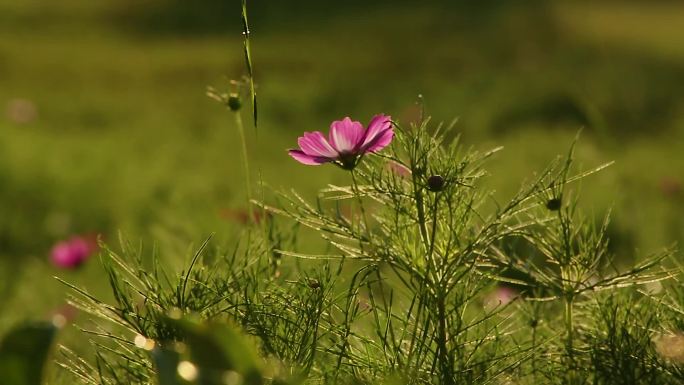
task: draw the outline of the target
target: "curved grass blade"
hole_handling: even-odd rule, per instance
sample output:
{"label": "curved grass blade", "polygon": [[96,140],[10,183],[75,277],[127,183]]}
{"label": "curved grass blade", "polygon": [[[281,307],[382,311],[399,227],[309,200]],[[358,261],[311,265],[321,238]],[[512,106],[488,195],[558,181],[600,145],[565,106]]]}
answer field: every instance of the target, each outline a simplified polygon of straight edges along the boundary
{"label": "curved grass blade", "polygon": [[252,106],[253,122],[256,131],[257,128],[257,101],[256,92],[254,84],[254,78],[253,67],[251,57],[250,32],[247,13],[247,4],[246,0],[242,0],[242,9],[241,16],[243,27],[243,42],[245,59],[250,85],[250,90]]}

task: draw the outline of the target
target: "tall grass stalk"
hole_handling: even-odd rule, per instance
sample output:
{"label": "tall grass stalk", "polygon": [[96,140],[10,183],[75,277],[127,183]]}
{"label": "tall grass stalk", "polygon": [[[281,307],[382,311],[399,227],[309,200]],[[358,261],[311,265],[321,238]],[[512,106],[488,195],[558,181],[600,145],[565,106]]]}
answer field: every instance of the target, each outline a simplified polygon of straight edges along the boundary
{"label": "tall grass stalk", "polygon": [[254,74],[251,53],[251,47],[250,38],[251,32],[249,27],[247,9],[247,0],[242,0],[241,17],[243,28],[243,49],[248,75],[252,109],[253,124],[256,131],[257,128],[257,96],[254,81]]}
{"label": "tall grass stalk", "polygon": [[232,112],[233,113],[241,144],[243,169],[244,171],[245,189],[247,197],[247,208],[250,220],[255,220],[255,218],[252,203],[253,198],[251,190],[251,176],[249,164],[249,156],[247,144],[247,140],[240,109]]}

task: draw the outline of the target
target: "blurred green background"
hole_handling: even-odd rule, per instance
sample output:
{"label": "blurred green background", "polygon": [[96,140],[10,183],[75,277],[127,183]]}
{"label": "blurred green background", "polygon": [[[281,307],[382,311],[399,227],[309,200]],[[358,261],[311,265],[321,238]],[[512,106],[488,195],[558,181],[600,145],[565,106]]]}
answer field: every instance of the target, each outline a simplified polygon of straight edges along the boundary
{"label": "blurred green background", "polygon": [[[565,152],[579,129],[583,128],[577,156],[585,169],[615,159],[616,165],[582,183],[583,206],[598,217],[613,206],[612,247],[625,260],[684,239],[684,9],[682,1],[364,1],[328,2],[297,0],[282,2],[253,2],[249,4],[260,119],[258,137],[248,125],[252,168],[261,170],[263,180],[274,188],[295,188],[310,196],[327,183],[346,181],[344,173],[333,167],[307,168],[292,161],[285,152],[303,130],[326,130],[331,121],[348,115],[366,123],[374,113],[385,112],[404,123],[418,118],[417,95],[423,95],[427,112],[437,122],[458,118],[457,128],[467,144],[483,149],[502,144],[507,149],[490,164],[490,182],[502,198],[515,191],[523,179],[542,169],[554,156]],[[5,300],[0,317],[0,332],[17,319],[46,317],[63,305],[65,289],[51,277],[58,275],[98,293],[106,293],[102,271],[94,259],[77,271],[59,271],[48,262],[51,245],[74,234],[101,233],[105,241],[115,242],[119,229],[135,240],[155,241],[181,259],[191,241],[199,242],[214,230],[220,243],[238,238],[245,193],[236,128],[230,112],[205,96],[207,85],[227,90],[228,80],[244,76],[239,1],[127,0],[0,0],[0,289]]]}

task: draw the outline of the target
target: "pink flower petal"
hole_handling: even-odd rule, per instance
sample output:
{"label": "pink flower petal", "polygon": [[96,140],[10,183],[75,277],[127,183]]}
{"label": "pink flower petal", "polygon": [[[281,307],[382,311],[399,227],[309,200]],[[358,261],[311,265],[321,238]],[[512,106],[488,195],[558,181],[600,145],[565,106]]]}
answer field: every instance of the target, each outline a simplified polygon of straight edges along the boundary
{"label": "pink flower petal", "polygon": [[330,145],[321,132],[315,131],[317,132],[305,132],[303,136],[299,138],[298,143],[302,152],[309,156],[316,157],[335,158],[338,156],[338,152]]}
{"label": "pink flower petal", "polygon": [[[392,140],[393,134],[391,121],[391,117],[387,116],[383,114],[379,114],[372,118],[365,133],[361,146],[359,147],[361,151],[376,151],[386,146]],[[368,149],[372,147],[376,148],[373,150]],[[383,143],[378,147],[379,142]],[[386,133],[390,130],[390,134]]]}
{"label": "pink flower petal", "polygon": [[397,175],[401,177],[407,177],[411,175],[412,173],[410,169],[403,165],[399,163],[394,161],[390,161],[387,165],[388,169],[390,170]]}
{"label": "pink flower petal", "polygon": [[362,141],[364,134],[364,129],[362,124],[356,121],[352,121],[349,117],[345,117],[342,121],[335,121],[331,124],[329,138],[331,145],[340,153],[351,153],[357,150],[361,141]]}
{"label": "pink flower petal", "polygon": [[290,156],[301,163],[308,165],[319,165],[331,161],[332,159],[324,157],[312,156],[307,154],[300,150],[289,150],[288,153]]}
{"label": "pink flower petal", "polygon": [[55,244],[51,251],[51,259],[54,265],[61,268],[75,268],[81,265],[97,251],[97,246],[92,238],[80,236],[75,236],[67,241],[62,241]]}
{"label": "pink flower petal", "polygon": [[51,252],[51,259],[53,263],[58,267],[63,268],[73,268],[79,265],[82,261],[81,256],[73,252],[70,242],[58,242],[53,248]]}
{"label": "pink flower petal", "polygon": [[80,237],[75,237],[70,240],[70,246],[73,254],[79,258],[84,260],[88,257],[91,252],[90,246],[86,240]]}
{"label": "pink flower petal", "polygon": [[387,129],[376,136],[375,140],[371,142],[365,151],[370,152],[376,152],[382,149],[388,145],[392,141],[394,133],[392,129]]}

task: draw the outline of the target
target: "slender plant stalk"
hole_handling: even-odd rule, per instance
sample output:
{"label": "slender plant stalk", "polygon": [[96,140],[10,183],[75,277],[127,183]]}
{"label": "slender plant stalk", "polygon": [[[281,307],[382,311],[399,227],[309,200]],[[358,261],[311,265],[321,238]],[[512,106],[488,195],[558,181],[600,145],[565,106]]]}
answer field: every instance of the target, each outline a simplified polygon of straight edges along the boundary
{"label": "slender plant stalk", "polygon": [[425,212],[423,198],[422,193],[414,175],[413,180],[414,198],[416,202],[416,206],[418,217],[418,222],[421,236],[425,245],[429,247],[429,241],[427,229],[426,224]]}
{"label": "slender plant stalk", "polygon": [[243,27],[243,42],[245,59],[250,85],[250,90],[252,106],[253,122],[256,131],[257,126],[257,101],[256,92],[254,84],[254,75],[251,57],[250,31],[249,26],[247,12],[247,0],[242,0],[242,9],[241,16]]}
{"label": "slender plant stalk", "polygon": [[[257,125],[257,97],[254,78],[254,71],[251,53],[251,47],[250,38],[251,32],[248,21],[247,0],[242,0],[241,5],[241,17],[243,28],[243,43],[245,62],[248,74],[252,109],[253,124],[255,131],[255,139],[258,146],[259,140]],[[251,185],[249,182],[249,167],[247,157],[247,152],[245,134],[241,118],[238,116],[241,137],[243,150],[243,156],[245,163],[245,170],[247,182],[247,190],[249,213],[253,220],[256,221],[255,213],[252,207],[252,202]],[[256,159],[258,173],[257,194],[262,202],[265,201],[262,170],[259,158]],[[268,228],[266,221],[262,221],[262,231],[265,239],[268,239]],[[261,218],[266,218],[266,210],[262,205],[261,212]],[[239,110],[235,112],[239,115]]]}
{"label": "slender plant stalk", "polygon": [[[352,182],[352,186],[353,192],[356,197],[358,202],[359,208],[366,231],[366,235],[370,236],[370,229],[366,214],[365,208],[363,202],[358,185],[356,179],[354,170],[350,171]],[[363,247],[362,243],[360,247]]]}
{"label": "slender plant stalk", "polygon": [[[564,286],[562,299],[564,303],[564,321],[567,335],[566,340],[566,351],[570,364],[574,366],[574,357],[573,348],[574,341],[573,308],[574,296],[575,294],[570,286],[571,281],[571,275],[568,270],[568,266],[571,262],[573,257],[571,242],[571,217],[564,215],[564,212],[561,208],[558,212],[558,217],[562,232],[563,252],[564,256],[561,262],[560,271],[563,288]],[[567,179],[567,167],[563,179]]]}
{"label": "slender plant stalk", "polygon": [[536,356],[537,342],[536,344],[537,327],[533,325],[532,329],[531,344],[532,342],[531,362],[533,378],[536,380]]}
{"label": "slender plant stalk", "polygon": [[437,341],[439,353],[438,357],[440,364],[440,368],[442,379],[442,384],[447,385],[453,385],[452,366],[450,362],[447,346],[447,340],[448,338],[446,330],[446,299],[440,287],[440,293],[437,298],[438,314],[438,339]]}
{"label": "slender plant stalk", "polygon": [[255,219],[252,207],[252,200],[250,170],[249,165],[248,152],[245,131],[240,112],[239,110],[234,111],[235,120],[238,131],[240,138],[242,150],[242,157],[244,172],[245,182],[245,186],[247,197],[247,205],[250,219],[255,220]]}
{"label": "slender plant stalk", "polygon": [[574,302],[572,297],[565,297],[564,302],[565,306],[564,311],[565,325],[567,333],[566,350],[571,364],[574,363],[573,342],[574,333],[573,316],[573,302]]}
{"label": "slender plant stalk", "polygon": [[[442,280],[443,276],[443,271],[439,271],[439,266],[434,255],[434,251],[438,226],[437,227],[439,202],[439,192],[436,191],[432,208],[432,222],[431,231],[427,247],[427,261],[433,272],[433,276],[431,284],[435,286],[437,310],[437,343],[439,364],[443,385],[453,385],[452,366],[447,345],[448,338],[447,331],[446,296],[446,291],[443,286]],[[427,228],[423,220],[421,228]],[[422,193],[420,197],[422,204]],[[424,240],[428,240],[427,235]]]}
{"label": "slender plant stalk", "polygon": [[432,270],[432,273],[434,276],[433,280],[436,282],[440,281],[444,273],[443,271],[438,271],[438,266],[434,256],[434,246],[435,246],[437,230],[438,212],[439,195],[436,195],[434,202],[433,208],[432,225],[429,244],[428,249],[427,257],[427,261]]}

